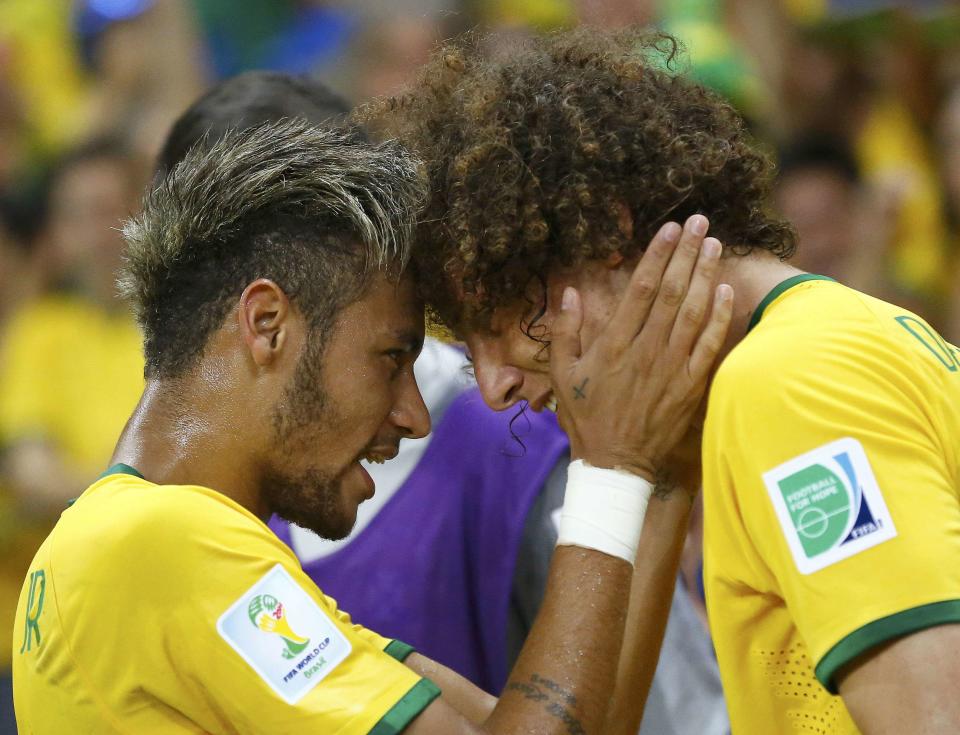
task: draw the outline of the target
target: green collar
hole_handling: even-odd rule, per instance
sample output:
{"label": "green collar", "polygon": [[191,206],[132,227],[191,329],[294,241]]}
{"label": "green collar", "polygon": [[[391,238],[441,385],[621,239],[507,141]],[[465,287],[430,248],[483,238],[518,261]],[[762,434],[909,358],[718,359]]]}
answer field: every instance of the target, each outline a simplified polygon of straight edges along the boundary
{"label": "green collar", "polygon": [[116,474],[125,474],[134,476],[140,479],[145,479],[143,475],[137,470],[131,466],[123,463],[119,463],[110,467],[97,478],[98,480],[108,476]]}
{"label": "green collar", "polygon": [[786,291],[794,286],[804,282],[815,280],[819,280],[835,282],[833,278],[815,274],[804,273],[789,278],[776,285],[762,300],[754,311],[749,322],[747,333],[749,333],[759,322],[768,306],[776,299]]}

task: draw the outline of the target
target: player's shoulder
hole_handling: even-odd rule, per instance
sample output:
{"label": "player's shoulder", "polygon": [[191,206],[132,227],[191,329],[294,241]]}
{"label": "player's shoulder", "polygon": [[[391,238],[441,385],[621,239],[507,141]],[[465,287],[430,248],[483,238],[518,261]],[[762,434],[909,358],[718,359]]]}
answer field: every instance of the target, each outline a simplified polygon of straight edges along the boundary
{"label": "player's shoulder", "polygon": [[273,553],[282,558],[287,549],[264,523],[229,498],[209,488],[189,485],[157,485],[126,473],[115,473],[99,479],[63,515],[55,531],[57,558],[69,560],[72,552],[83,549],[88,563],[115,572],[133,565],[142,571],[160,564],[169,570],[193,567],[199,559],[208,562],[216,559],[218,549],[242,548],[247,553]]}
{"label": "player's shoulder", "polygon": [[742,390],[748,387],[751,391],[782,390],[796,380],[805,384],[819,380],[831,382],[832,376],[853,379],[859,373],[866,375],[880,366],[897,365],[899,370],[911,370],[911,356],[904,351],[897,317],[909,312],[832,281],[802,282],[783,292],[766,304],[762,303],[755,313],[746,337],[737,344],[720,366],[715,384],[722,389]]}
{"label": "player's shoulder", "polygon": [[173,524],[181,528],[204,523],[211,517],[233,518],[236,514],[247,515],[238,504],[212,489],[197,485],[177,484],[164,485],[150,482],[122,465],[118,465],[91,485],[70,509],[99,508],[108,504],[115,518],[138,524],[159,525],[153,522],[163,520],[167,524]]}

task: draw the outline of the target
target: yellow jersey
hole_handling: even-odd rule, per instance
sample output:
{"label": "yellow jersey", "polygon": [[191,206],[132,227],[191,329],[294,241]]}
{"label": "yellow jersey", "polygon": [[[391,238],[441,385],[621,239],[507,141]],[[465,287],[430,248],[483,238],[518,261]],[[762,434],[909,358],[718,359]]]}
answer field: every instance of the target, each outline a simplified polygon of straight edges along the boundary
{"label": "yellow jersey", "polygon": [[721,364],[710,391],[704,438],[705,578],[709,617],[734,733],[818,733],[840,735],[859,732],[837,693],[835,675],[843,665],[886,641],[940,624],[960,621],[960,352],[915,315],[817,276],[801,275],[779,284],[757,308],[748,333]]}
{"label": "yellow jersey", "polygon": [[22,735],[74,732],[107,733],[318,733],[390,735],[401,731],[441,692],[400,662],[413,649],[397,641],[389,641],[355,624],[307,578],[295,556],[258,518],[222,494],[200,486],[156,485],[145,480],[131,468],[119,464],[87,489],[64,514],[35,557],[21,592],[14,632],[14,704]]}

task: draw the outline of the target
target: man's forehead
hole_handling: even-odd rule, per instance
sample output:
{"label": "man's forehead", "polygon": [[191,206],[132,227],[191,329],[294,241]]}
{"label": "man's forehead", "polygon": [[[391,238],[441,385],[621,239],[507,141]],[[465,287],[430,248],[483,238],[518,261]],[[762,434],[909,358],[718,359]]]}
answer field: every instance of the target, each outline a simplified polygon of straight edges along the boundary
{"label": "man's forehead", "polygon": [[397,276],[381,272],[377,272],[371,276],[362,299],[371,302],[377,302],[388,307],[402,307],[415,306],[419,309],[423,309],[417,294],[415,285],[410,276],[406,275]]}
{"label": "man's forehead", "polygon": [[511,335],[515,332],[523,332],[535,323],[542,320],[546,311],[546,298],[536,299],[523,298],[513,300],[507,303],[494,307],[481,319],[476,320],[470,328],[471,332],[492,338]]}
{"label": "man's forehead", "polygon": [[[522,331],[534,322],[541,323],[546,316],[548,303],[552,299],[557,301],[558,296],[550,294],[566,283],[582,269],[582,263],[577,266],[555,267],[543,273],[536,272],[528,278],[524,287],[512,292],[492,294],[480,284],[469,290],[452,278],[448,279],[444,287],[432,294],[430,288],[421,288],[434,315],[457,340],[464,342],[468,335],[473,336],[495,337],[518,330]],[[432,300],[436,294],[439,298]]]}
{"label": "man's forehead", "polygon": [[374,311],[374,322],[379,325],[383,332],[400,334],[415,333],[423,334],[424,328],[424,305],[417,295],[410,280],[404,277],[398,281],[378,276],[363,300],[366,306]]}

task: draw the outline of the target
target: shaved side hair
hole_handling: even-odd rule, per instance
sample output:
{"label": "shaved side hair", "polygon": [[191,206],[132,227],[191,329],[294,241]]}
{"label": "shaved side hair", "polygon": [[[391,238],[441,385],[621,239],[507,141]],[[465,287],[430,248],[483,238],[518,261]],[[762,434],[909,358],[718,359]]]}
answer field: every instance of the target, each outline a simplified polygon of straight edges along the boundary
{"label": "shaved side hair", "polygon": [[188,371],[245,287],[258,278],[268,278],[277,283],[304,314],[311,328],[323,334],[341,308],[361,297],[374,271],[400,273],[409,259],[411,231],[426,193],[417,162],[400,144],[390,141],[374,146],[348,131],[322,130],[302,120],[289,120],[229,133],[210,146],[195,148],[145,196],[141,213],[125,223],[126,264],[119,281],[121,293],[131,299],[143,333],[147,378],[172,378]]}

